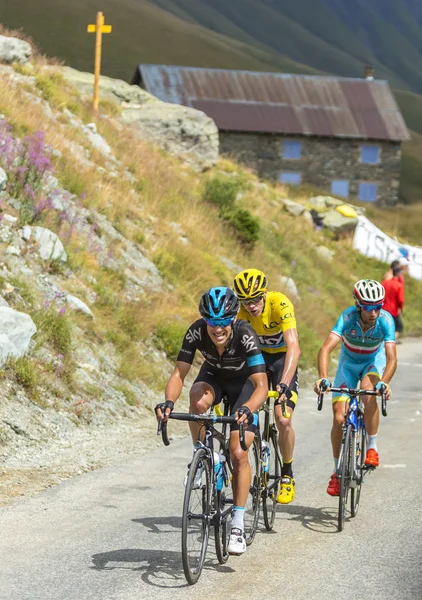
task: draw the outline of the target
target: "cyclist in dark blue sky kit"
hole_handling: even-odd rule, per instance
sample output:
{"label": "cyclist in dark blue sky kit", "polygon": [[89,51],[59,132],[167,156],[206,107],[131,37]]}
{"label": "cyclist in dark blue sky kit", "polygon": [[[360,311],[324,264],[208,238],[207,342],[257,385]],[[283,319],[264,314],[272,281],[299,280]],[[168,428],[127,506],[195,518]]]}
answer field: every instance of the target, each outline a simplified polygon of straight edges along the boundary
{"label": "cyclist in dark blue sky kit", "polygon": [[[197,414],[205,413],[211,406],[220,403],[222,397],[227,396],[232,412],[237,419],[238,424],[232,427],[230,438],[230,451],[233,468],[233,518],[228,550],[230,554],[242,554],[246,549],[244,530],[244,509],[249,491],[252,476],[247,452],[241,449],[238,430],[240,421],[246,425],[245,440],[248,447],[252,444],[259,418],[256,413],[266,400],[268,392],[265,362],[261,352],[257,335],[251,326],[244,321],[236,319],[239,308],[239,300],[232,290],[226,287],[214,287],[204,293],[200,300],[199,309],[202,318],[194,322],[187,330],[172,374],[165,389],[165,402],[156,406],[157,417],[161,418],[171,412],[181,393],[184,381],[192,365],[197,349],[204,356],[204,361],[190,391],[190,412]],[[194,447],[200,435],[200,424],[189,422]]]}

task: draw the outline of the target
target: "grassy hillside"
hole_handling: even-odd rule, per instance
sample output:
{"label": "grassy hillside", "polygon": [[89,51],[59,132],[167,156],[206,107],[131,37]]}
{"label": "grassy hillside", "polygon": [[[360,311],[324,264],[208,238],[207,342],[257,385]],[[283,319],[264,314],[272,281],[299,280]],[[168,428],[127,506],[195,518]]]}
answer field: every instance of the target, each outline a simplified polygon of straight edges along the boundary
{"label": "grassy hillside", "polygon": [[[30,135],[42,130],[48,144],[60,152],[54,156],[56,175],[61,185],[78,196],[86,209],[105,215],[118,231],[137,245],[142,252],[155,263],[168,287],[159,293],[148,290],[141,298],[129,298],[125,290],[125,274],[100,263],[92,245],[47,208],[37,215],[37,223],[52,228],[64,242],[73,274],[87,289],[95,286],[96,299],[92,307],[95,317],[92,322],[78,321],[79,331],[106,349],[108,344],[120,358],[119,377],[132,382],[142,381],[158,390],[163,387],[165,371],[151,354],[150,345],[155,344],[173,359],[185,327],[197,316],[198,298],[211,285],[230,284],[238,269],[255,265],[267,272],[271,288],[281,289],[280,275],[292,276],[298,287],[301,301],[297,303],[298,325],[303,353],[301,366],[309,367],[315,364],[317,350],[341,310],[351,303],[351,288],[355,280],[364,277],[381,278],[386,266],[351,251],[351,239],[335,242],[327,232],[316,231],[304,219],[292,217],[283,210],[281,199],[291,194],[289,189],[279,185],[262,187],[252,174],[227,161],[222,161],[210,172],[198,175],[176,160],[142,142],[129,127],[123,127],[102,110],[97,119],[98,130],[106,139],[119,162],[120,177],[111,177],[107,168],[98,169],[81,162],[72,150],[74,142],[87,150],[98,168],[106,166],[106,159],[96,151],[64,112],[65,107],[86,122],[94,118],[89,108],[59,74],[45,73],[39,65],[34,72],[19,68],[22,78],[13,84],[5,79],[0,82],[0,111],[12,126],[15,136]],[[218,205],[206,200],[205,189],[211,180],[219,182],[218,190],[232,188],[234,182],[243,195],[236,206],[250,212],[261,226],[255,245],[241,242],[244,225],[239,221],[235,227],[221,212]],[[407,286],[406,332],[414,334],[422,321],[421,284],[409,279]],[[324,244],[334,252],[334,261],[328,264],[319,258],[315,248]],[[37,100],[40,94],[56,114],[54,118]],[[113,255],[118,258],[121,247],[118,242],[113,248]],[[132,175],[131,180],[123,176],[126,168]],[[416,220],[416,213],[409,212],[410,219]]]}

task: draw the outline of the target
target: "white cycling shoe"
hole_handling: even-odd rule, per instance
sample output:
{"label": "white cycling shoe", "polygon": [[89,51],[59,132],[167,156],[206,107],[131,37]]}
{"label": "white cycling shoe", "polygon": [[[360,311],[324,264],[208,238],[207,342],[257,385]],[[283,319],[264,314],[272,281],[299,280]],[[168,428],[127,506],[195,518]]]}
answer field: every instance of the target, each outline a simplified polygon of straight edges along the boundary
{"label": "white cycling shoe", "polygon": [[244,532],[238,528],[233,527],[232,526],[227,549],[229,554],[234,555],[238,555],[243,554],[246,550],[246,542]]}

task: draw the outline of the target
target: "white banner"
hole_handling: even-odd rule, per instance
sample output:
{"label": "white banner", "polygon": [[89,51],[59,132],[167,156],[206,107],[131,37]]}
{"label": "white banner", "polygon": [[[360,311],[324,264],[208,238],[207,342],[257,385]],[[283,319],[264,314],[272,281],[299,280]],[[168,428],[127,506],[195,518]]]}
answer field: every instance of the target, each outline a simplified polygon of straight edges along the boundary
{"label": "white banner", "polygon": [[353,240],[353,247],[368,257],[375,258],[382,262],[390,264],[393,261],[402,257],[400,249],[404,249],[408,251],[407,258],[409,262],[409,275],[415,279],[422,280],[422,248],[409,246],[398,242],[390,238],[364,216],[359,216]]}

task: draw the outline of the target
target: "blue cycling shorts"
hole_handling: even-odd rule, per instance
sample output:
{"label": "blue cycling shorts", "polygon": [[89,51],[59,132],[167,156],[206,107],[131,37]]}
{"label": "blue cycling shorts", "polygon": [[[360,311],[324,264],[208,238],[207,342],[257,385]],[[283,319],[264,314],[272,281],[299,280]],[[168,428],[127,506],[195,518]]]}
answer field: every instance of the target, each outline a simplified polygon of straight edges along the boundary
{"label": "blue cycling shorts", "polygon": [[[372,356],[365,362],[358,362],[351,360],[344,356],[340,355],[339,363],[334,382],[333,387],[345,387],[356,388],[359,381],[363,379],[368,374],[377,376],[381,381],[382,379],[386,364],[385,351],[383,347],[382,352],[378,352]],[[340,392],[333,392],[332,397],[332,403],[348,401],[349,397],[341,394]]]}

